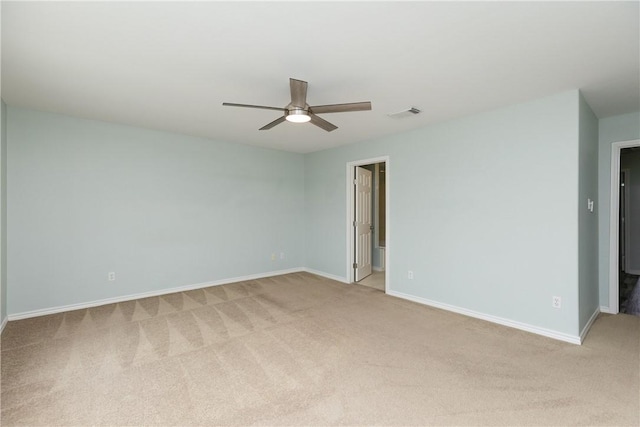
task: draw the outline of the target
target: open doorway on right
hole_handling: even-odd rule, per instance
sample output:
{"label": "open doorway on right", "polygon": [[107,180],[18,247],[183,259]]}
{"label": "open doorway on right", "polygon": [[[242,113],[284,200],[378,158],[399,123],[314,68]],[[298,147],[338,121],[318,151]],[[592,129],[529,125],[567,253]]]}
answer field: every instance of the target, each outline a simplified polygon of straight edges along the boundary
{"label": "open doorway on right", "polygon": [[373,224],[371,225],[373,233],[371,241],[371,258],[372,270],[371,274],[358,281],[358,284],[384,291],[386,290],[385,277],[386,226],[386,162],[360,166],[372,172],[372,188],[371,207]]}
{"label": "open doorway on right", "polygon": [[619,236],[619,312],[633,315],[640,316],[640,286],[639,282],[640,274],[640,147],[623,148],[620,153]]}

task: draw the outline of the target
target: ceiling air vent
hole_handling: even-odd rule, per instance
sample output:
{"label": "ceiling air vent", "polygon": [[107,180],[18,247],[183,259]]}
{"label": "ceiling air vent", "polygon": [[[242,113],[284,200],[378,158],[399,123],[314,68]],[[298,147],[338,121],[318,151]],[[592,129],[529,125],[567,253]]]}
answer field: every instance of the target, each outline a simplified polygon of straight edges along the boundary
{"label": "ceiling air vent", "polygon": [[418,114],[422,111],[421,110],[415,107],[411,107],[411,108],[394,113],[392,113],[388,114],[389,117],[397,119],[414,116]]}

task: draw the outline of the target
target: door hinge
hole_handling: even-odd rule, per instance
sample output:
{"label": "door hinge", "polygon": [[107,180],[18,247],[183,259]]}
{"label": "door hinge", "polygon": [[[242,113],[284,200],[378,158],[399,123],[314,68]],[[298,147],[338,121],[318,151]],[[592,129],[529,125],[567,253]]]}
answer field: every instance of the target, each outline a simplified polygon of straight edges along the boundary
{"label": "door hinge", "polygon": [[358,181],[357,183],[357,179],[354,179],[353,184],[356,185],[357,185]]}
{"label": "door hinge", "polygon": [[357,263],[353,263],[353,267],[355,270],[358,266]]}
{"label": "door hinge", "polygon": [[355,221],[353,221],[353,226],[356,227],[357,226],[357,222]]}

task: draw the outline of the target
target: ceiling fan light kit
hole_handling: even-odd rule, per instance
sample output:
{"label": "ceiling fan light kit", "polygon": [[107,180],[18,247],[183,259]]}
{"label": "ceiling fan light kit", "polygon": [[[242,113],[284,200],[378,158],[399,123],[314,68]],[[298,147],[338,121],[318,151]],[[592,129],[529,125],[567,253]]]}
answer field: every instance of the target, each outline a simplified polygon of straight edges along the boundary
{"label": "ceiling fan light kit", "polygon": [[287,121],[294,123],[304,123],[309,122],[312,118],[308,115],[308,111],[300,108],[291,108],[287,110],[285,117]]}
{"label": "ceiling fan light kit", "polygon": [[296,123],[303,123],[310,122],[328,132],[334,131],[338,127],[316,115],[316,114],[371,110],[371,101],[341,104],[335,104],[316,106],[309,106],[306,101],[307,88],[308,82],[290,78],[291,101],[285,108],[245,104],[230,103],[224,102],[223,106],[265,109],[283,111],[284,115],[259,129],[260,130],[267,130],[285,121]]}

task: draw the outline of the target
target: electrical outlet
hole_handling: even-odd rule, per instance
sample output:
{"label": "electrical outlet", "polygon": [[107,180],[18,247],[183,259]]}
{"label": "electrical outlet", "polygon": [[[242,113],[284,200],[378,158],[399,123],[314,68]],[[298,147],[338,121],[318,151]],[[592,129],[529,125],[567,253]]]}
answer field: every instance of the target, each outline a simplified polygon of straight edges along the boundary
{"label": "electrical outlet", "polygon": [[108,275],[108,281],[114,281],[116,280],[115,276],[115,272],[109,272]]}
{"label": "electrical outlet", "polygon": [[280,259],[283,260],[285,259],[285,254],[286,253],[282,252],[280,254]]}
{"label": "electrical outlet", "polygon": [[414,277],[413,271],[409,270],[408,273],[407,277],[408,277],[409,280],[412,280]]}
{"label": "electrical outlet", "polygon": [[271,256],[271,260],[274,261],[276,260],[276,253],[272,253]]}
{"label": "electrical outlet", "polygon": [[557,296],[553,296],[552,299],[552,307],[555,308],[560,309],[561,307],[561,297]]}

